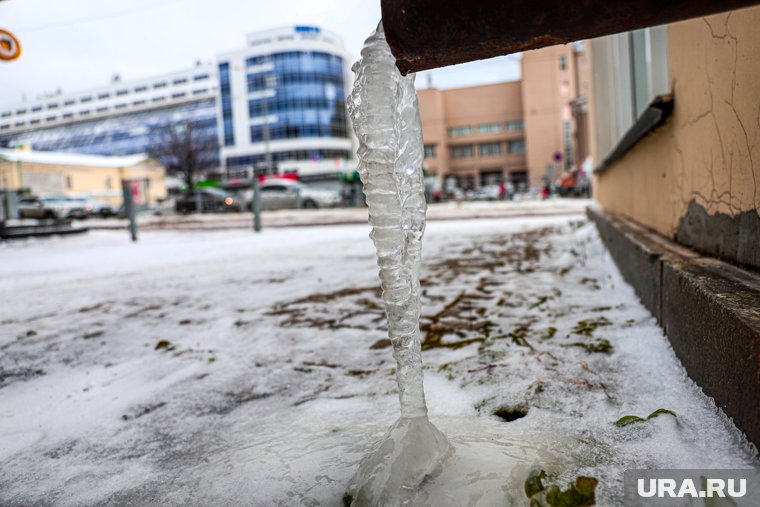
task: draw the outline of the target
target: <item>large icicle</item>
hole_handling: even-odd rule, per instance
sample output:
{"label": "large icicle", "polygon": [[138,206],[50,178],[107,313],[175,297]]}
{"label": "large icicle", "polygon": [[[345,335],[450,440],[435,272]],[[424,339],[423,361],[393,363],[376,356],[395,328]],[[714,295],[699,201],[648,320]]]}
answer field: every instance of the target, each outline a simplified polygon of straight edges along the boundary
{"label": "large icicle", "polygon": [[385,39],[381,23],[365,43],[360,60],[352,67],[357,77],[347,105],[360,145],[358,151],[360,173],[369,209],[370,235],[376,247],[389,333],[397,368],[401,416],[384,438],[363,461],[349,488],[354,504],[399,505],[411,497],[424,478],[437,470],[450,447],[444,435],[428,421],[424,395],[419,325],[420,305],[419,272],[426,207],[422,169],[423,150],[421,126],[413,75],[401,76]]}

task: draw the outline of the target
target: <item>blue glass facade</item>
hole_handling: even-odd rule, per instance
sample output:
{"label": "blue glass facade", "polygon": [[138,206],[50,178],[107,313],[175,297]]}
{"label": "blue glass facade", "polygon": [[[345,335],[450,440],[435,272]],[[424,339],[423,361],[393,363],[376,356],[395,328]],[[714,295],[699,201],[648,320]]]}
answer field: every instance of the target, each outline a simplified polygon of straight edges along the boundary
{"label": "blue glass facade", "polygon": [[[64,125],[0,136],[0,146],[30,145],[34,150],[45,151],[57,151],[101,155],[125,155],[148,152],[158,133],[162,127],[188,122],[192,124],[194,133],[204,145],[213,146],[217,141],[216,103],[214,99],[204,99],[199,101],[113,116],[76,122]],[[217,166],[219,162],[219,154],[217,149],[211,148],[201,156],[202,164],[207,167]]]}
{"label": "blue glass facade", "polygon": [[[348,150],[320,149],[313,149],[309,150],[298,150],[276,151],[272,152],[272,159],[275,163],[284,161],[299,160],[313,160],[334,159],[338,158],[343,159],[349,159],[351,154]],[[226,162],[227,167],[254,166],[258,166],[266,161],[266,156],[263,154],[255,155],[227,157]]]}
{"label": "blue glass facade", "polygon": [[219,64],[220,99],[222,112],[223,140],[225,146],[231,146],[235,144],[235,139],[234,135],[230,75],[230,70],[228,61]]}
{"label": "blue glass facade", "polygon": [[[249,95],[269,89],[275,89],[275,96],[253,98],[249,100],[249,118],[253,119],[276,114],[277,120],[268,124],[270,140],[316,137],[348,138],[345,105],[344,68],[341,56],[316,51],[289,51],[247,58],[246,65],[250,70],[247,76],[247,89]],[[250,138],[253,143],[265,141],[265,127],[259,124],[250,126]],[[272,66],[265,70],[257,70],[253,67],[268,63]]]}

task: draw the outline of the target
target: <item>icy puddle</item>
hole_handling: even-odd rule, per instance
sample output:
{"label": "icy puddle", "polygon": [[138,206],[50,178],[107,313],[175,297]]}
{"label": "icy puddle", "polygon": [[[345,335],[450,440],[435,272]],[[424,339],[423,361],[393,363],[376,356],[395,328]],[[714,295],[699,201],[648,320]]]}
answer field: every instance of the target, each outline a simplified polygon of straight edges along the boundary
{"label": "icy puddle", "polygon": [[[123,233],[98,233],[51,242],[33,241],[0,248],[0,301],[0,347],[0,505],[112,506],[128,505],[205,506],[340,505],[359,464],[399,416],[396,370],[378,286],[374,249],[363,226],[267,230],[255,239],[247,232],[203,233],[144,233],[139,244],[125,250]],[[581,476],[597,478],[596,505],[622,505],[622,474],[626,468],[743,467],[760,465],[732,425],[685,376],[660,329],[620,277],[591,224],[578,216],[428,223],[421,269],[421,338],[428,417],[456,449],[436,476],[416,491],[416,505],[528,505],[520,482],[532,464],[539,463],[562,490]],[[626,414],[645,418],[662,407],[674,412],[622,427],[613,424]],[[35,265],[46,265],[44,274],[29,271]]]}

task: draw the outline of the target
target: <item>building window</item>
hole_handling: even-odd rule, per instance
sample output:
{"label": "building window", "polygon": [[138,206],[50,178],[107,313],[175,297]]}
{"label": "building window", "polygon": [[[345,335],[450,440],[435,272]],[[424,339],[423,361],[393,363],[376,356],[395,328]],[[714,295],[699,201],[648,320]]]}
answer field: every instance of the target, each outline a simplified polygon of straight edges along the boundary
{"label": "building window", "polygon": [[63,102],[64,106],[68,106],[76,104],[74,100],[67,100]]}
{"label": "building window", "polygon": [[567,120],[563,120],[563,125],[564,149],[565,155],[566,167],[570,167],[574,164],[573,148],[571,123]]}
{"label": "building window", "polygon": [[165,97],[161,96],[157,97],[154,97],[152,100],[152,102],[160,102],[165,100]]}
{"label": "building window", "polygon": [[25,114],[28,111],[25,109],[18,109],[20,110],[16,110],[16,114],[19,115]]}
{"label": "building window", "polygon": [[11,112],[9,111],[5,111],[7,112],[3,112],[1,116],[2,118],[6,118],[11,116]]}
{"label": "building window", "polygon": [[108,110],[108,107],[100,107],[96,109],[96,112],[104,112]]}
{"label": "building window", "polygon": [[473,129],[469,126],[461,126],[455,127],[450,128],[448,132],[450,137],[455,137],[466,136],[471,135]]}
{"label": "building window", "polygon": [[195,81],[204,80],[209,78],[209,75],[207,74],[201,74],[203,75],[198,75],[194,76],[193,80]]}
{"label": "building window", "polygon": [[112,179],[110,176],[106,178],[105,185],[106,189],[111,190],[112,188]]}
{"label": "building window", "polygon": [[435,158],[436,156],[436,145],[434,144],[425,144],[424,147],[424,158]]}
{"label": "building window", "polygon": [[478,133],[481,134],[497,133],[501,131],[501,127],[502,127],[500,123],[489,123],[483,124],[478,125]]}
{"label": "building window", "polygon": [[57,120],[57,116],[50,116],[46,118],[46,121],[53,121]]}
{"label": "building window", "polygon": [[473,145],[461,145],[457,146],[451,146],[451,158],[454,159],[473,158]]}
{"label": "building window", "polygon": [[0,125],[0,130],[5,130],[10,128],[10,124],[2,124],[4,125]]}
{"label": "building window", "polygon": [[59,107],[57,103],[50,103],[52,104],[48,104],[47,107],[49,109],[57,109]]}
{"label": "building window", "polygon": [[98,99],[106,99],[110,97],[110,94],[108,93],[102,93],[97,96]]}
{"label": "building window", "polygon": [[185,78],[181,78],[173,81],[173,84],[176,85],[187,83],[187,79]]}
{"label": "building window", "polygon": [[66,188],[70,190],[72,187],[72,180],[71,176],[66,175]]}
{"label": "building window", "polygon": [[484,156],[494,156],[502,154],[502,142],[492,142],[490,143],[483,143],[479,145],[479,155],[483,157]]}
{"label": "building window", "polygon": [[560,70],[566,70],[567,68],[567,57],[564,55],[563,55],[559,57],[559,66]]}
{"label": "building window", "polygon": [[81,103],[86,103],[92,101],[92,97],[88,97],[90,96],[86,97],[82,97],[80,100]]}
{"label": "building window", "polygon": [[138,100],[133,103],[134,106],[139,106],[144,104],[147,102],[144,100]]}
{"label": "building window", "polygon": [[62,118],[67,119],[67,118],[71,118],[73,117],[73,113],[64,113],[62,116]]}
{"label": "building window", "polygon": [[147,90],[147,86],[139,86],[134,89],[135,92],[142,92]]}
{"label": "building window", "polygon": [[173,98],[181,98],[185,96],[187,94],[183,93],[175,93],[170,96]]}
{"label": "building window", "polygon": [[31,112],[38,112],[42,110],[42,107],[40,106],[35,106],[31,108]]}
{"label": "building window", "polygon": [[128,94],[128,90],[124,89],[116,91],[116,96],[123,96],[127,94]]}
{"label": "building window", "polygon": [[525,153],[525,142],[523,138],[518,140],[514,140],[508,141],[508,152],[511,154],[521,154]]}
{"label": "building window", "polygon": [[158,83],[154,83],[153,86],[154,89],[158,89],[163,88],[167,86],[167,83],[165,82],[160,82]]}
{"label": "building window", "polygon": [[208,92],[208,89],[204,88],[202,89],[193,90],[192,94],[195,95],[203,94]]}
{"label": "building window", "polygon": [[126,108],[127,106],[127,104],[123,103],[122,104],[118,104],[114,106],[115,109],[119,109]]}
{"label": "building window", "polygon": [[512,120],[505,123],[505,128],[509,131],[523,130],[524,128],[524,121],[522,120]]}
{"label": "building window", "polygon": [[221,62],[218,67],[220,87],[222,114],[222,131],[223,141],[225,146],[231,146],[235,144],[233,124],[233,117],[230,78],[230,69],[229,62]]}

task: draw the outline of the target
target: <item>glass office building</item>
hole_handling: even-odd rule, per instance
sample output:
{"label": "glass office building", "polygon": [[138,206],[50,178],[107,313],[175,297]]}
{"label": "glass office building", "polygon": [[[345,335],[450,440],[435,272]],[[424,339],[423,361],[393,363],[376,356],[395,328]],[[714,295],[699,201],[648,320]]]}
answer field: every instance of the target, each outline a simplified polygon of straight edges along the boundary
{"label": "glass office building", "polygon": [[[79,121],[0,137],[5,147],[28,145],[39,151],[48,151],[69,152],[98,155],[126,155],[149,152],[153,144],[158,142],[160,130],[170,125],[191,123],[195,134],[215,142],[217,138],[216,113],[215,99],[211,98],[198,101],[90,120]],[[209,167],[218,166],[218,149],[214,149],[202,156]]]}
{"label": "glass office building", "polygon": [[348,86],[348,63],[350,59],[337,36],[316,27],[296,26],[249,35],[246,49],[219,56],[220,101],[219,128],[223,135],[222,158],[227,169],[252,167],[260,171],[266,170],[267,148],[276,171],[283,161],[350,160],[353,156],[353,143],[348,129],[345,102]]}
{"label": "glass office building", "polygon": [[26,104],[0,109],[0,145],[4,147],[29,146],[36,151],[52,151],[113,156],[148,153],[155,143],[159,142],[161,131],[168,126],[190,124],[194,134],[206,149],[200,156],[203,167],[215,167],[219,166],[219,155],[216,147],[217,137],[216,104],[217,82],[214,64],[206,64],[184,71],[128,83],[117,80],[106,86],[91,90],[48,97]]}
{"label": "glass office building", "polygon": [[[204,148],[203,166],[232,174],[239,168],[248,173],[253,169],[263,171],[268,151],[274,171],[284,162],[305,161],[329,161],[330,168],[353,159],[355,147],[347,125],[345,99],[349,83],[349,63],[351,59],[340,40],[333,34],[313,26],[296,26],[249,34],[244,48],[218,57],[217,61],[174,73],[127,83],[118,80],[96,89],[41,98],[31,102],[0,108],[0,147],[28,146],[38,151],[56,151],[103,155],[125,155],[150,152],[164,126],[190,123]],[[170,168],[172,161],[162,161]]]}

